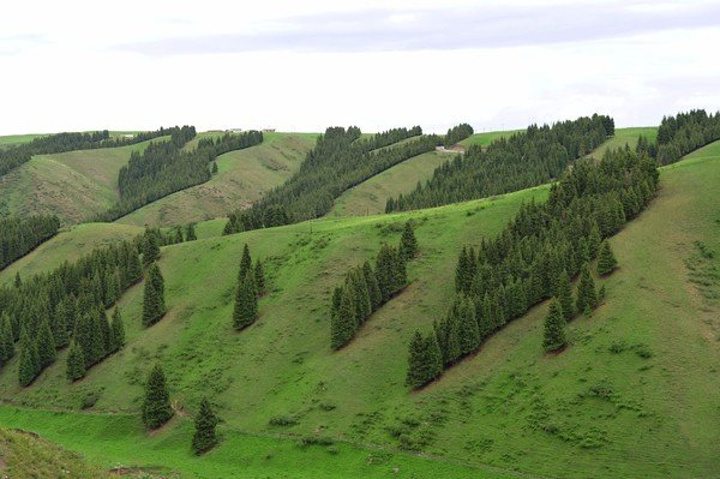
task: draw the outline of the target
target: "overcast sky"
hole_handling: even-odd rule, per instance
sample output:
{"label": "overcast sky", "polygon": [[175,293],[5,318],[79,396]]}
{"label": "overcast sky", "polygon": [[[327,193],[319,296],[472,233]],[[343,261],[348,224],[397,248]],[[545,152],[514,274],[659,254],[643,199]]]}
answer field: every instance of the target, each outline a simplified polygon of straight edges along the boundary
{"label": "overcast sky", "polygon": [[720,4],[716,1],[454,1],[325,0],[241,2],[206,0],[95,2],[71,0],[44,2],[28,0],[4,5],[0,17],[0,134],[108,129],[149,129],[177,124],[195,124],[199,129],[272,127],[286,131],[321,131],[332,125],[359,125],[365,132],[419,124],[427,131],[442,131],[459,122],[469,122],[478,131],[526,127],[530,123],[570,119],[595,112],[610,114],[619,126],[656,125],[664,115],[693,108],[720,110],[720,63],[716,54],[720,39]]}

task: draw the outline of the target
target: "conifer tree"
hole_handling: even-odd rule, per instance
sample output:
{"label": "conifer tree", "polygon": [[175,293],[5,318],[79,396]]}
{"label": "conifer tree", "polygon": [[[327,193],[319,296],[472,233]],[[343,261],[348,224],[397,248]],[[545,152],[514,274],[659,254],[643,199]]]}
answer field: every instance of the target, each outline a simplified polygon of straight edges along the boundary
{"label": "conifer tree", "polygon": [[66,365],[66,376],[68,380],[75,381],[85,376],[86,372],[86,364],[82,349],[76,341],[72,341],[68,353]]}
{"label": "conifer tree", "polygon": [[456,288],[456,292],[463,292],[467,293],[468,286],[469,270],[469,260],[466,246],[463,246],[458,261],[456,268],[455,283]]}
{"label": "conifer tree", "polygon": [[183,237],[183,232],[181,226],[176,226],[175,228],[175,232],[173,242],[176,244],[182,243],[184,238]]}
{"label": "conifer tree", "polygon": [[455,315],[451,315],[447,318],[446,325],[446,329],[445,333],[446,339],[446,344],[443,356],[443,361],[447,364],[454,364],[459,359],[462,354],[462,350],[460,344],[460,334],[458,321]]}
{"label": "conifer tree", "polygon": [[21,346],[18,375],[19,383],[22,387],[26,387],[31,384],[38,375],[40,371],[39,361],[36,343],[30,340],[26,332],[23,332],[21,342]]}
{"label": "conifer tree", "polygon": [[14,356],[15,350],[14,340],[11,322],[9,315],[7,313],[3,313],[0,317],[0,352],[3,356],[0,356],[0,365],[4,364]]}
{"label": "conifer tree", "polygon": [[145,280],[143,302],[143,312],[142,317],[144,326],[148,327],[158,322],[164,315],[166,311],[164,296],[164,280],[157,264],[153,263],[150,267]]}
{"label": "conifer tree", "polygon": [[557,297],[561,307],[564,316],[567,321],[569,321],[574,317],[575,307],[572,292],[572,287],[569,280],[568,275],[564,270],[560,276],[558,287],[558,295]]}
{"label": "conifer tree", "polygon": [[567,344],[567,332],[566,334],[567,324],[560,303],[554,298],[550,305],[548,314],[544,323],[544,333],[543,348],[548,352],[557,351],[563,349]]}
{"label": "conifer tree", "polygon": [[106,315],[105,311],[99,309],[97,314],[96,319],[102,340],[103,351],[101,356],[98,359],[98,361],[105,357],[109,354],[113,352],[112,332],[111,327]]}
{"label": "conifer tree", "polygon": [[211,172],[213,175],[218,173],[218,166],[216,161],[215,160],[212,164],[212,167]]}
{"label": "conifer tree", "polygon": [[597,266],[597,273],[602,276],[612,273],[617,266],[617,261],[612,250],[610,245],[607,240],[602,242],[599,250]]}
{"label": "conifer tree", "polygon": [[263,270],[262,262],[258,259],[256,262],[254,270],[254,279],[256,288],[259,295],[261,296],[265,294],[265,287],[266,289],[265,279],[264,268]]}
{"label": "conifer tree", "polygon": [[200,455],[212,449],[217,443],[216,427],[218,423],[218,419],[213,411],[207,398],[203,397],[200,404],[200,408],[195,418],[195,432],[192,441],[192,447],[193,451],[196,455]]}
{"label": "conifer tree", "polygon": [[346,285],[343,289],[352,289],[355,305],[356,323],[359,325],[363,323],[372,312],[372,305],[364,274],[360,268],[354,268],[348,276]]}
{"label": "conifer tree", "polygon": [[238,276],[238,280],[240,281],[244,280],[247,274],[252,268],[252,260],[250,254],[249,248],[247,244],[244,244],[243,252],[240,264],[240,268]]}
{"label": "conifer tree", "polygon": [[424,348],[425,352],[424,357],[424,367],[426,382],[430,382],[439,377],[443,369],[443,362],[442,353],[440,349],[438,339],[433,329],[424,337]]}
{"label": "conifer tree", "polygon": [[412,388],[417,388],[421,386],[425,383],[424,358],[425,343],[421,333],[416,330],[410,343],[408,355],[408,368],[406,378],[406,384]]}
{"label": "conifer tree", "polygon": [[198,238],[197,237],[195,229],[195,223],[189,223],[186,227],[186,241],[194,241]]}
{"label": "conifer tree", "polygon": [[159,242],[156,234],[146,229],[143,245],[143,261],[145,265],[149,265],[154,262],[158,260],[160,256]]}
{"label": "conifer tree", "polygon": [[111,352],[116,352],[124,346],[125,342],[125,332],[124,325],[121,314],[118,308],[116,307],[113,312],[112,318],[111,329]]}
{"label": "conifer tree", "polygon": [[376,276],[372,269],[370,264],[367,260],[362,267],[362,271],[367,285],[370,298],[371,306],[371,310],[374,311],[381,305],[382,299],[381,293],[378,285]]}
{"label": "conifer tree", "polygon": [[409,220],[405,224],[404,230],[401,239],[399,248],[403,257],[408,261],[412,259],[416,256],[418,249],[418,243],[414,233],[414,229],[412,224]]}
{"label": "conifer tree", "polygon": [[463,297],[458,299],[454,308],[454,314],[458,323],[460,348],[461,354],[467,354],[478,348],[480,344],[480,337],[478,325],[475,315],[475,309],[474,305],[468,297]]}
{"label": "conifer tree", "polygon": [[355,302],[353,296],[353,291],[343,287],[343,290],[340,305],[335,316],[331,320],[331,347],[336,350],[339,349],[351,340],[357,328],[355,306]]}
{"label": "conifer tree", "polygon": [[147,429],[155,429],[161,426],[171,418],[173,414],[166,382],[165,376],[161,367],[158,363],[151,372],[145,386],[145,391],[141,414],[143,423]]}
{"label": "conifer tree", "polygon": [[581,277],[577,292],[576,309],[579,312],[584,312],[586,313],[594,309],[597,303],[597,296],[594,281],[590,273],[589,267],[586,263],[582,268]]}
{"label": "conifer tree", "polygon": [[56,349],[53,335],[46,317],[41,320],[37,335],[37,344],[38,358],[40,369],[41,369],[53,363],[56,357]]}
{"label": "conifer tree", "polygon": [[400,250],[392,248],[391,250],[393,255],[393,293],[399,291],[407,285],[407,261]]}
{"label": "conifer tree", "polygon": [[258,301],[254,279],[254,274],[252,269],[248,269],[244,278],[238,285],[236,289],[235,304],[233,314],[233,325],[236,330],[241,330],[255,322],[258,314]]}
{"label": "conifer tree", "polygon": [[597,257],[599,249],[601,243],[601,239],[599,229],[596,222],[593,221],[587,243],[589,252],[590,258],[594,258]]}
{"label": "conifer tree", "polygon": [[377,282],[382,298],[381,304],[382,304],[388,301],[394,292],[395,280],[395,276],[394,272],[395,268],[395,258],[392,249],[386,244],[384,244],[377,255],[375,273],[376,271]]}
{"label": "conifer tree", "polygon": [[68,345],[69,339],[67,320],[68,313],[66,305],[66,301],[62,301],[57,304],[54,315],[54,319],[52,325],[54,340],[56,348],[62,348]]}

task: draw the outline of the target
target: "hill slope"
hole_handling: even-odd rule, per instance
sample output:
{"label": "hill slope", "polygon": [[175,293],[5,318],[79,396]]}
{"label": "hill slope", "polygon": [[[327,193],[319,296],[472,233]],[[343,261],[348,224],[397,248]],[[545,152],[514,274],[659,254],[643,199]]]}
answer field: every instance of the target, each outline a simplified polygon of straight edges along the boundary
{"label": "hill slope", "polygon": [[299,169],[300,164],[315,142],[317,134],[266,133],[262,144],[245,150],[235,151],[220,156],[217,160],[219,173],[206,183],[170,195],[135,211],[116,222],[141,226],[146,225],[167,226],[205,220],[222,216],[241,206],[246,206],[261,197],[264,192],[281,184]]}
{"label": "hill slope", "polygon": [[[425,453],[477,465],[487,464],[546,477],[581,478],[642,477],[711,477],[718,474],[718,402],[720,280],[716,276],[720,247],[719,222],[720,198],[709,193],[720,181],[720,147],[717,143],[693,154],[693,158],[661,170],[661,189],[652,206],[611,241],[621,268],[605,281],[607,299],[591,318],[576,319],[571,325],[572,346],[559,356],[544,357],[541,346],[545,306],[539,306],[489,340],[480,352],[448,371],[438,383],[411,395],[403,385],[408,340],[415,328],[427,330],[444,312],[453,287],[455,260],[461,244],[478,244],[483,236],[497,233],[525,199],[546,197],[545,187],[486,200],[415,212],[377,217],[329,219],[164,247],[160,266],[165,276],[169,315],[150,330],[140,331],[141,286],[131,290],[121,300],[130,342],[124,350],[93,369],[85,380],[71,386],[64,379],[63,357],[31,387],[21,391],[17,384],[17,358],[0,373],[0,397],[33,406],[75,408],[86,394],[98,394],[97,411],[137,411],[144,374],[158,360],[163,361],[177,406],[193,411],[203,393],[214,399],[230,439],[239,431],[278,437],[316,435],[387,448],[419,448]],[[371,317],[348,347],[334,353],[329,350],[328,305],[332,288],[340,282],[347,268],[373,256],[383,241],[396,242],[404,220],[415,218],[421,254],[409,267],[411,286]],[[255,257],[263,258],[270,282],[270,294],[261,301],[259,322],[239,334],[230,329],[235,269],[246,241]],[[178,426],[138,460],[147,463],[172,462],[189,444],[188,426]],[[112,452],[117,458],[131,453],[121,444],[138,441],[137,421],[120,425],[116,416],[101,419],[90,416],[94,429],[119,429],[128,437]],[[48,424],[46,413],[6,413],[1,419],[10,424],[36,424],[58,433],[64,426]],[[242,445],[232,439],[206,458],[209,472]],[[344,448],[336,461],[310,456],[313,466],[331,471],[348,461]],[[100,450],[80,432],[77,447]],[[287,427],[268,425],[273,417],[291,418]],[[286,474],[302,477],[293,467]]]}

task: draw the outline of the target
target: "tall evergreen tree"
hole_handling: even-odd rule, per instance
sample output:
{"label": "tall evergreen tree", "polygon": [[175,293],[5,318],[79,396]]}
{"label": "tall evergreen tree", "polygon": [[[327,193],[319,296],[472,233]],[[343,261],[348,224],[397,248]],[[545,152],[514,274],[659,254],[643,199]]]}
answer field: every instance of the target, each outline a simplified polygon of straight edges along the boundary
{"label": "tall evergreen tree", "polygon": [[55,346],[58,348],[62,348],[68,345],[70,338],[69,338],[67,321],[68,313],[66,305],[66,301],[61,301],[56,305],[52,326]]}
{"label": "tall evergreen tree", "polygon": [[55,361],[56,355],[56,348],[52,331],[48,323],[47,318],[43,318],[40,323],[36,341],[37,347],[39,364],[41,369],[51,364]]}
{"label": "tall evergreen tree", "polygon": [[425,365],[424,367],[427,383],[439,377],[443,369],[443,359],[442,354],[437,337],[434,330],[431,330],[424,338],[425,359],[424,360]]}
{"label": "tall evergreen tree", "polygon": [[560,303],[555,299],[550,303],[549,312],[544,323],[544,333],[543,348],[548,352],[562,350],[567,344],[567,332],[566,334],[567,324]]}
{"label": "tall evergreen tree", "polygon": [[195,229],[195,223],[189,223],[186,227],[186,241],[194,241],[198,238],[197,237]]}
{"label": "tall evergreen tree", "polygon": [[150,267],[145,280],[143,302],[143,310],[142,317],[144,326],[148,327],[158,322],[166,314],[166,309],[164,295],[164,280],[157,264],[153,263]]}
{"label": "tall evergreen tree", "polygon": [[577,293],[576,310],[579,312],[588,312],[595,308],[597,304],[597,296],[594,281],[590,273],[589,267],[586,263],[582,268],[580,281]]}
{"label": "tall evergreen tree", "polygon": [[125,342],[125,332],[124,325],[121,314],[118,308],[116,307],[113,312],[112,318],[111,329],[111,352],[116,352],[124,346]]}
{"label": "tall evergreen tree", "polygon": [[143,262],[147,265],[151,264],[159,259],[160,255],[159,241],[157,235],[153,232],[146,230],[146,231],[143,243]]}
{"label": "tall evergreen tree", "polygon": [[200,404],[200,408],[195,418],[195,432],[192,441],[192,447],[193,451],[196,455],[200,455],[212,449],[217,443],[216,427],[218,423],[218,419],[213,411],[207,398],[203,397]]}
{"label": "tall evergreen tree", "polygon": [[424,359],[425,342],[421,333],[416,330],[410,343],[408,354],[408,368],[406,378],[406,384],[413,388],[421,387],[425,382]]}
{"label": "tall evergreen tree", "polygon": [[354,291],[343,288],[340,305],[337,312],[331,320],[331,347],[335,350],[339,349],[351,340],[357,328],[356,318],[355,303],[353,295]]}
{"label": "tall evergreen tree", "polygon": [[574,317],[575,307],[572,292],[572,287],[567,273],[563,271],[560,276],[558,284],[558,295],[557,297],[561,307],[564,316],[567,321],[569,321]]}
{"label": "tall evergreen tree", "polygon": [[86,372],[86,365],[83,350],[76,341],[72,341],[68,353],[66,365],[66,376],[68,380],[75,381],[85,376]]}
{"label": "tall evergreen tree", "polygon": [[408,261],[412,259],[416,256],[418,249],[418,243],[414,233],[414,229],[411,221],[406,221],[404,229],[401,239],[399,248],[403,257]]}
{"label": "tall evergreen tree", "polygon": [[459,332],[460,351],[463,355],[471,352],[478,348],[480,344],[480,337],[478,325],[475,315],[475,309],[474,305],[470,299],[466,297],[456,298],[456,302],[451,312],[455,317],[458,324]]}
{"label": "tall evergreen tree", "polygon": [[14,340],[11,321],[9,316],[7,313],[3,313],[0,317],[0,366],[5,363],[13,357],[15,353],[15,349]]}
{"label": "tall evergreen tree", "polygon": [[147,429],[155,429],[161,426],[165,423],[172,417],[173,413],[171,405],[164,372],[158,363],[151,372],[145,386],[145,391],[141,414],[143,423]]}
{"label": "tall evergreen tree", "polygon": [[602,242],[599,250],[597,266],[597,273],[602,276],[612,273],[617,266],[617,261],[609,243],[607,240]]}
{"label": "tall evergreen tree", "polygon": [[248,269],[244,278],[238,284],[236,290],[235,302],[233,314],[233,325],[236,330],[241,330],[255,322],[258,314],[258,301],[254,279],[254,273],[252,269]]}
{"label": "tall evergreen tree", "polygon": [[382,297],[377,281],[376,275],[368,261],[363,264],[362,269],[368,289],[369,294],[372,308],[371,308],[373,312],[381,305],[382,301]]}
{"label": "tall evergreen tree", "polygon": [[248,272],[252,270],[252,261],[249,248],[247,244],[245,244],[243,250],[242,256],[240,264],[240,268],[238,276],[238,280],[240,281],[244,280]]}
{"label": "tall evergreen tree", "polygon": [[18,375],[19,383],[22,387],[26,387],[30,385],[38,375],[40,371],[39,359],[38,354],[37,347],[34,341],[30,340],[25,331],[22,336]]}

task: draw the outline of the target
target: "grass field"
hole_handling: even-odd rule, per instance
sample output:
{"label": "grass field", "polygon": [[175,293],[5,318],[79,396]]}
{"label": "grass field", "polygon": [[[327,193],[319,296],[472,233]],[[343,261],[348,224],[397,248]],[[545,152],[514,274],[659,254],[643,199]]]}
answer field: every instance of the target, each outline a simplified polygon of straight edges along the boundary
{"label": "grass field", "polygon": [[622,148],[627,144],[629,147],[634,149],[637,144],[638,137],[641,135],[645,136],[649,141],[655,141],[657,137],[657,127],[633,127],[629,128],[617,128],[615,131],[616,134],[586,156],[591,156],[597,159],[601,159],[606,150],[611,149]]}
{"label": "grass field", "polygon": [[205,220],[225,216],[228,212],[241,207],[246,207],[261,197],[263,193],[282,183],[297,171],[306,154],[314,145],[317,134],[307,133],[266,133],[262,144],[248,149],[230,152],[219,157],[217,161],[219,173],[206,183],[172,194],[123,217],[117,222],[141,226],[146,224],[167,226]]}
{"label": "grass field", "polygon": [[[571,323],[571,346],[561,355],[546,358],[541,349],[543,304],[490,339],[477,354],[448,371],[441,380],[420,392],[410,394],[403,384],[408,340],[416,328],[427,330],[445,312],[453,290],[455,259],[462,244],[478,244],[483,236],[496,234],[524,201],[546,197],[547,187],[442,208],[383,216],[333,218],[217,238],[209,237],[216,223],[207,223],[208,239],[164,248],[160,266],[165,276],[169,314],[149,330],[140,329],[141,285],[131,289],[121,301],[129,342],[123,351],[94,368],[83,381],[69,386],[64,377],[64,356],[25,391],[17,387],[17,357],[0,372],[0,399],[33,407],[77,409],[87,394],[100,395],[93,414],[83,415],[0,408],[0,424],[34,430],[100,464],[169,465],[191,477],[228,477],[233,466],[248,477],[368,477],[388,475],[398,466],[400,477],[480,477],[493,471],[458,469],[457,464],[513,470],[534,477],[591,478],[706,478],[720,475],[718,432],[720,428],[718,373],[720,369],[720,280],[717,276],[720,246],[720,197],[711,193],[720,182],[720,146],[716,143],[661,171],[662,187],[649,209],[611,240],[621,267],[605,281],[607,299],[591,318],[580,318]],[[409,265],[410,287],[371,317],[347,348],[330,352],[328,305],[333,287],[340,283],[347,268],[375,255],[383,241],[397,242],[404,220],[415,219],[421,256]],[[173,398],[181,410],[194,411],[202,394],[211,397],[223,421],[224,444],[202,460],[189,457],[190,424],[180,420],[160,435],[143,437],[136,417],[125,415],[138,410],[145,373],[159,360],[165,366]],[[245,243],[264,261],[271,292],[260,302],[260,321],[239,334],[230,329],[235,270]],[[445,460],[406,466],[389,463],[376,471],[365,468],[370,456],[401,448],[419,448],[427,455]],[[328,437],[337,442],[338,454],[320,447],[298,448],[297,437]],[[288,426],[270,426],[271,418],[285,418]],[[375,445],[375,453],[348,444]],[[410,462],[418,458],[395,454]]]}
{"label": "grass field", "polygon": [[76,223],[88,219],[112,206],[118,198],[117,179],[120,168],[127,163],[132,151],[140,151],[150,143],[149,141],[125,147],[76,151],[50,155],[39,155],[0,178],[0,212],[19,215],[42,214],[57,214],[64,223]]}
{"label": "grass field", "polygon": [[0,147],[10,146],[14,146],[19,144],[28,143],[37,138],[48,136],[45,134],[20,134],[18,135],[12,135],[0,136]]}
{"label": "grass field", "polygon": [[479,145],[483,147],[487,146],[492,142],[503,137],[508,137],[515,133],[527,131],[524,128],[519,130],[495,131],[489,132],[477,133],[457,143],[462,146],[468,147],[472,145]]}
{"label": "grass field", "polygon": [[409,159],[371,178],[357,186],[347,191],[336,200],[334,206],[329,215],[333,217],[340,216],[357,216],[382,214],[385,210],[386,200],[390,197],[408,193],[415,189],[418,182],[423,183],[432,176],[435,169],[449,159],[448,155],[432,151]]}

